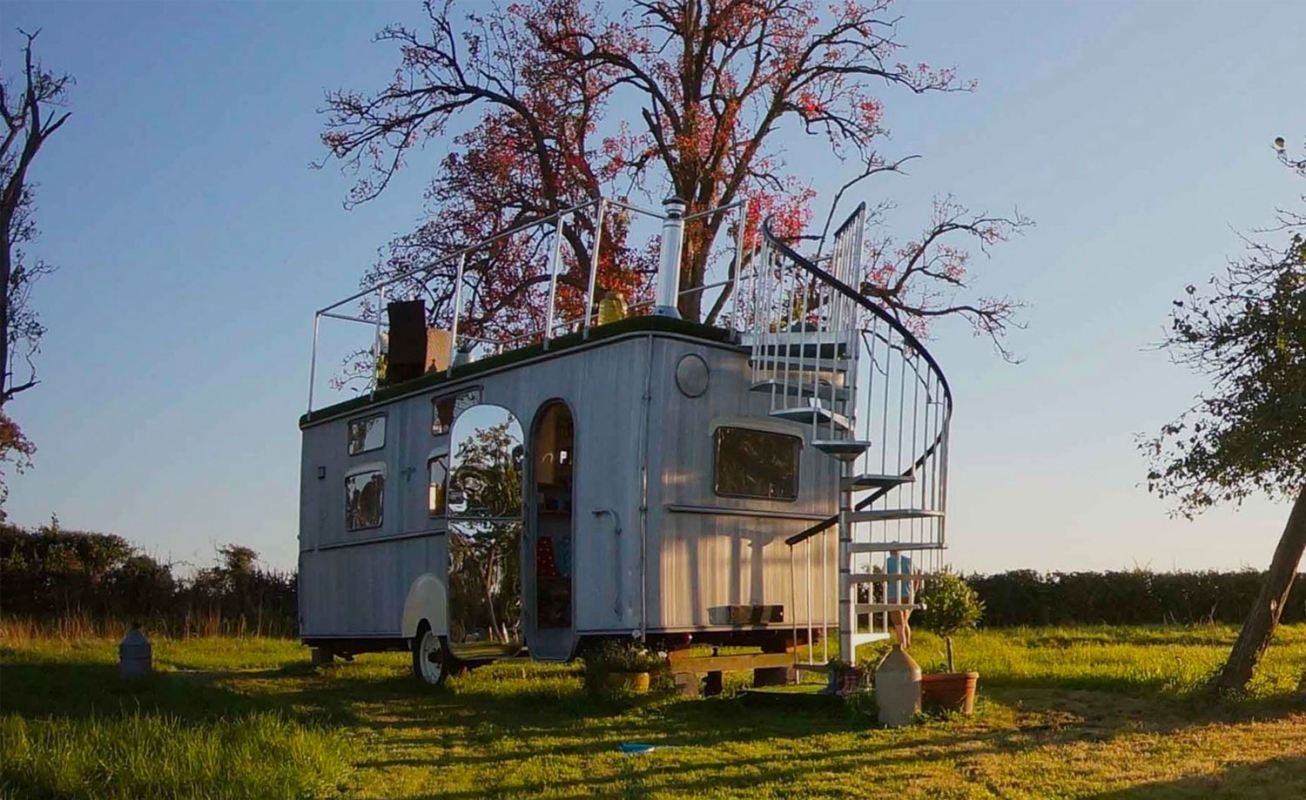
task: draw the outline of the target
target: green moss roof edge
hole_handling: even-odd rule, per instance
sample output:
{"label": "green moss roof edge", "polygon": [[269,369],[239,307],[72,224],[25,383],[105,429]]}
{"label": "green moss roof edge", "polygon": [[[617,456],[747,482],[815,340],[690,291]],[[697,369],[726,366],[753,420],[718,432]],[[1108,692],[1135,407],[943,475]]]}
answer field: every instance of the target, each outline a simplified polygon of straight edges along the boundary
{"label": "green moss roof edge", "polygon": [[446,371],[432,372],[415,379],[379,389],[374,395],[363,395],[313,411],[311,421],[308,414],[301,415],[298,422],[301,428],[341,415],[386,402],[401,396],[461,380],[482,373],[541,356],[558,354],[577,347],[627,334],[647,332],[677,334],[714,342],[733,343],[735,334],[730,330],[665,316],[638,316],[591,328],[587,339],[580,333],[567,334],[552,340],[547,352],[541,344],[532,345],[455,367],[450,375]]}

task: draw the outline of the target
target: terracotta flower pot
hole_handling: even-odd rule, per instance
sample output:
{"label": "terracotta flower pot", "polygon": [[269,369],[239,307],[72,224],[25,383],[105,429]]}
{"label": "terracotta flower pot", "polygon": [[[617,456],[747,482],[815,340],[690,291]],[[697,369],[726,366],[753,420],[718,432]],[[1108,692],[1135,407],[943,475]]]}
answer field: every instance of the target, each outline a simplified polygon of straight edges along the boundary
{"label": "terracotta flower pot", "polygon": [[958,711],[968,716],[973,713],[976,690],[979,672],[970,672],[926,674],[921,677],[922,700],[923,707],[953,711]]}
{"label": "terracotta flower pot", "polygon": [[638,694],[645,694],[649,691],[650,683],[650,672],[611,672],[604,676],[604,684],[610,691],[623,691]]}

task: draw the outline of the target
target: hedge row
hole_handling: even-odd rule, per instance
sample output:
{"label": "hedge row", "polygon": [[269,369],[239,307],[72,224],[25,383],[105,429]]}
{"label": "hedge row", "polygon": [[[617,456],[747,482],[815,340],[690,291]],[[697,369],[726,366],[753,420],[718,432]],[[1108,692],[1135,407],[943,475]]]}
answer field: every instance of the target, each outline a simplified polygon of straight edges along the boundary
{"label": "hedge row", "polygon": [[93,622],[138,620],[176,635],[238,633],[295,636],[297,629],[296,579],[293,574],[259,568],[254,550],[233,544],[217,549],[218,564],[187,575],[177,574],[172,564],[162,563],[136,548],[120,536],[62,529],[55,523],[31,530],[0,524],[0,610],[5,616],[54,625],[72,617]]}
{"label": "hedge row", "polygon": [[[1060,572],[1040,573],[1026,569],[988,575],[978,574],[964,576],[985,604],[981,625],[990,627],[1089,624],[1135,625],[1148,624],[1241,623],[1248,614],[1260,590],[1264,573],[1252,570],[1160,573],[1142,570],[1111,572]],[[1298,576],[1280,621],[1290,623],[1306,621],[1306,576]]]}
{"label": "hedge row", "polygon": [[[0,609],[6,616],[53,622],[72,616],[100,620],[144,619],[175,634],[246,632],[288,636],[297,635],[296,577],[292,574],[259,568],[254,550],[231,544],[218,549],[218,564],[186,576],[178,575],[171,564],[160,563],[119,536],[66,530],[53,524],[30,530],[0,524]],[[982,627],[1094,624],[1190,624],[1208,622],[1241,623],[1259,592],[1263,573],[1255,571],[1158,573],[1141,570],[1114,572],[1039,572],[1020,570],[988,575],[978,574],[964,576],[984,604]],[[1306,621],[1306,576],[1299,576],[1282,616],[1283,623]]]}

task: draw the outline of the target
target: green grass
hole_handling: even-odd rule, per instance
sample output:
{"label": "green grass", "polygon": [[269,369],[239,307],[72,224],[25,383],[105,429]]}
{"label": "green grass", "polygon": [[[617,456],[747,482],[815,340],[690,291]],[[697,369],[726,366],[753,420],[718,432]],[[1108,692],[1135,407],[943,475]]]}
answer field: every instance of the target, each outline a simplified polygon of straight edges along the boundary
{"label": "green grass", "polygon": [[[117,678],[114,641],[31,639],[0,642],[0,797],[531,797],[1098,797],[1140,800],[1198,797],[1306,798],[1306,705],[1298,688],[1306,668],[1306,625],[1282,628],[1246,701],[1210,701],[1198,690],[1223,657],[1237,631],[1227,626],[1154,628],[1064,628],[981,632],[956,638],[957,666],[981,672],[979,708],[974,718],[928,719],[908,730],[879,730],[867,718],[843,711],[757,706],[726,698],[698,700],[659,698],[604,704],[583,695],[578,667],[501,663],[453,679],[443,692],[413,683],[405,654],[375,655],[316,669],[293,641],[262,639],[156,640],[157,676],[134,687]],[[919,633],[912,652],[928,669],[942,663],[942,642]],[[649,742],[659,748],[643,756],[619,753],[622,742]],[[746,675],[730,675],[727,690],[746,686]]]}

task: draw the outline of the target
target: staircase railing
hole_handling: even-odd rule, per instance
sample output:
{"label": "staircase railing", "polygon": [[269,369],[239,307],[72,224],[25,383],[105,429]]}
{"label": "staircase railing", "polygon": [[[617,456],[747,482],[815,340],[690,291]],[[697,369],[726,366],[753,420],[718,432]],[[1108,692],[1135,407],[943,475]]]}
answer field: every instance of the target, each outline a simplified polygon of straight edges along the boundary
{"label": "staircase railing", "polygon": [[[794,596],[806,595],[806,640],[811,645],[818,627],[827,661],[830,620],[838,620],[843,657],[860,641],[888,636],[890,611],[919,607],[914,588],[942,567],[942,552],[945,547],[949,433],[953,407],[952,391],[940,366],[916,335],[891,313],[853,287],[860,282],[861,250],[866,211],[863,203],[836,232],[830,257],[818,261],[802,256],[775,234],[769,219],[763,225],[763,238],[753,268],[741,286],[745,339],[752,349],[753,389],[771,394],[771,415],[811,424],[814,446],[843,460],[840,491],[842,512],[789,537]],[[840,604],[832,608],[830,583],[838,579]],[[798,584],[798,556],[802,556],[805,580]],[[830,531],[839,532],[839,548],[831,547]],[[792,615],[796,640],[800,615]],[[905,571],[911,578],[888,577]]]}

